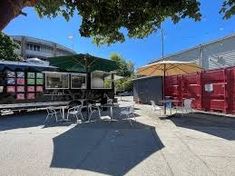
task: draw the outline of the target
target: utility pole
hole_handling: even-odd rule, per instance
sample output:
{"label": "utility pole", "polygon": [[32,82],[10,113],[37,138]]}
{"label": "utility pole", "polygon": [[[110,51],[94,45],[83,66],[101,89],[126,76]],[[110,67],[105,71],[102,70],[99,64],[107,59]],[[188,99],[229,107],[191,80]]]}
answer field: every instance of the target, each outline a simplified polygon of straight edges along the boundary
{"label": "utility pole", "polygon": [[161,32],[161,56],[163,60],[164,57],[164,33],[162,25],[161,26],[161,30],[160,28]]}

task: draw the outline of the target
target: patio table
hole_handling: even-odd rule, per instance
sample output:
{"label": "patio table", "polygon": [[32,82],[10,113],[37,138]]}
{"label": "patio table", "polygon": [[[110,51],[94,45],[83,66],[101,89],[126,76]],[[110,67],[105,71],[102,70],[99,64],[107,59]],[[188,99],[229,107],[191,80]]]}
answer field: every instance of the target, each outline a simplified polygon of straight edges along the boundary
{"label": "patio table", "polygon": [[67,117],[66,119],[65,116],[65,109],[68,109],[68,106],[58,106],[56,107],[52,107],[55,109],[63,111],[62,112],[62,119],[58,121],[68,121]]}
{"label": "patio table", "polygon": [[164,104],[165,107],[168,102],[170,105],[170,114],[172,114],[172,103],[179,103],[182,101],[176,100],[166,99],[168,100],[160,100],[159,102]]}

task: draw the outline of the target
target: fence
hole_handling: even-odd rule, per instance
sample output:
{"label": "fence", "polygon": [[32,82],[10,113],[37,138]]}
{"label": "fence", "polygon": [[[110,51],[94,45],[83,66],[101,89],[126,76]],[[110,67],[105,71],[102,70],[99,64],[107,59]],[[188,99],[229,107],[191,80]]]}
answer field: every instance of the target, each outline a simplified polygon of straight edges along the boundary
{"label": "fence", "polygon": [[171,96],[172,98],[181,102],[185,98],[194,98],[193,104],[193,108],[201,110],[210,111],[217,111],[225,113],[235,113],[235,67],[228,68],[220,69],[204,71],[192,74],[183,75],[171,76],[166,77],[165,94],[167,96]]}

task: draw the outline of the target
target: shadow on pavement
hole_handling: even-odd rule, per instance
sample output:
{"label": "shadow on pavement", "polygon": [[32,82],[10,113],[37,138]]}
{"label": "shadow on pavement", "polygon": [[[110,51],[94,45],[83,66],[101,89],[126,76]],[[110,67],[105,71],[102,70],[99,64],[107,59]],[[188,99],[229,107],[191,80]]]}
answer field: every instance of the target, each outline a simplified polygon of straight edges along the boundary
{"label": "shadow on pavement", "polygon": [[104,121],[97,121],[93,123],[86,123],[80,124],[53,139],[54,145],[54,149],[53,158],[51,162],[51,167],[56,168],[65,168],[86,170],[109,175],[124,175],[139,163],[141,162],[157,151],[162,149],[164,146],[155,131],[154,127],[143,124],[134,121],[132,128],[127,121],[110,122]]}
{"label": "shadow on pavement", "polygon": [[3,116],[0,119],[0,131],[10,130],[15,129],[23,128],[36,127],[42,125],[44,121],[46,116],[46,112],[42,111],[37,111],[33,112],[30,112],[26,113],[9,115]]}
{"label": "shadow on pavement", "polygon": [[205,114],[201,113],[191,113],[181,116],[180,114],[172,115],[173,116],[166,118],[172,121],[176,126],[190,129],[195,130],[219,137],[224,139],[231,140],[235,140],[235,119],[229,118],[224,116],[210,115]]}

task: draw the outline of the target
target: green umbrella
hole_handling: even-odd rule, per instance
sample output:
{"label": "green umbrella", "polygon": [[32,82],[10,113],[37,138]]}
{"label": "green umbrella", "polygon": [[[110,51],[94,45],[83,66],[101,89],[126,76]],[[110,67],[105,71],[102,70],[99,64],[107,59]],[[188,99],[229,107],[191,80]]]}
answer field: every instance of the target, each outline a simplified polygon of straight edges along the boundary
{"label": "green umbrella", "polygon": [[100,71],[109,72],[114,71],[118,69],[118,65],[113,61],[97,57],[87,54],[77,54],[75,55],[63,56],[47,58],[50,63],[50,65],[55,66],[59,68],[64,71],[75,72],[87,72]]}

